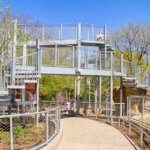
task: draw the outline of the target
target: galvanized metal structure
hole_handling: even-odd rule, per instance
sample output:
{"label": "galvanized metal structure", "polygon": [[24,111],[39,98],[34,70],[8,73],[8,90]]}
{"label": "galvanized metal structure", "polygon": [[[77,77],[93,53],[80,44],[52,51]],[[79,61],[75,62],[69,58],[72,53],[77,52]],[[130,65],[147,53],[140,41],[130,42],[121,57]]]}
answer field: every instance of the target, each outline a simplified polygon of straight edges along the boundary
{"label": "galvanized metal structure", "polygon": [[[73,25],[40,25],[40,24],[32,26],[33,25],[17,25],[17,22],[15,20],[14,27],[14,38],[11,44],[12,50],[10,55],[9,60],[5,60],[5,56],[2,52],[1,58],[0,87],[0,91],[1,99],[0,103],[4,103],[8,105],[16,102],[15,95],[15,91],[19,89],[22,91],[21,98],[21,103],[26,103],[25,92],[26,87],[26,83],[32,83],[36,84],[36,103],[36,112],[39,113],[39,81],[42,74],[59,75],[69,75],[76,76],[75,85],[75,94],[77,101],[77,113],[80,113],[80,83],[81,77],[85,77],[85,95],[84,100],[87,104],[87,98],[86,94],[87,84],[89,84],[90,89],[90,79],[87,83],[87,77],[95,77],[95,87],[94,92],[95,98],[94,107],[94,111],[97,115],[99,106],[102,107],[102,92],[101,94],[102,86],[102,77],[109,77],[110,83],[109,97],[107,101],[106,106],[109,111],[107,114],[112,118],[113,114],[113,76],[119,77],[121,81],[120,90],[120,103],[115,105],[120,105],[120,110],[119,117],[123,115],[122,87],[132,87],[149,88],[149,82],[148,67],[136,66],[133,62],[128,62],[123,59],[123,55],[120,55],[120,58],[115,58],[112,46],[107,44],[107,34],[106,25],[102,26],[93,25],[85,25],[80,23]],[[21,40],[17,38],[20,31],[23,36]],[[11,101],[8,95],[13,92],[12,96]],[[89,94],[89,100],[88,104],[91,105],[90,98]],[[37,124],[39,121],[39,117],[37,117]],[[24,110],[21,111],[25,112]]]}
{"label": "galvanized metal structure", "polygon": [[[1,94],[7,94],[9,89],[10,90],[22,89],[22,101],[25,101],[25,83],[36,83],[36,90],[37,112],[39,108],[39,82],[41,74],[60,75],[73,75],[77,77],[76,91],[77,105],[79,108],[80,96],[80,77],[85,76],[85,87],[87,86],[86,82],[86,77],[91,76],[95,77],[95,113],[97,109],[97,102],[101,102],[101,89],[102,77],[106,77],[106,76],[110,78],[110,90],[109,99],[110,107],[112,107],[113,97],[113,77],[116,76],[120,77],[121,81],[121,87],[125,86],[136,87],[149,88],[148,75],[148,68],[146,67],[137,66],[133,63],[129,62],[123,60],[123,55],[120,55],[120,58],[115,58],[113,53],[113,49],[111,45],[107,45],[107,36],[106,25],[102,26],[93,25],[86,25],[79,23],[75,25],[44,25],[46,26],[36,25],[32,26],[32,25],[17,25],[17,22],[14,23],[14,39],[12,43],[12,56],[9,60],[5,60],[4,56],[1,56]],[[17,39],[18,35],[18,31],[22,33],[23,37],[21,42]],[[122,103],[122,94],[120,94],[120,103]],[[122,88],[120,88],[120,93],[122,93]],[[122,112],[122,107],[120,107],[120,112]],[[112,115],[112,110],[109,114]],[[99,94],[99,101],[97,98]],[[19,52],[22,55],[18,55]],[[86,102],[86,95],[85,100]]]}

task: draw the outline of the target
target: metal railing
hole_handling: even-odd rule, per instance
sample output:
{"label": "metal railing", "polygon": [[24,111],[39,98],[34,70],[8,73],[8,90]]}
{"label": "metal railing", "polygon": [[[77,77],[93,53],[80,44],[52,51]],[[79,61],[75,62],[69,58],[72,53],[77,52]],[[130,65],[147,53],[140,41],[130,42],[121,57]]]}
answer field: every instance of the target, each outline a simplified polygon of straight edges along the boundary
{"label": "metal railing", "polygon": [[85,25],[87,24],[66,24],[48,25],[38,24],[34,24],[32,25],[19,25],[18,27],[20,32],[23,33],[24,37],[25,40],[30,39],[30,41],[34,41],[35,39],[46,40],[77,40],[78,38],[78,34],[80,34],[82,40],[93,41],[104,41],[106,37],[105,28],[105,26],[101,26],[92,24]]}
{"label": "metal railing", "polygon": [[59,133],[60,129],[60,107],[57,107],[53,108],[48,108],[44,111],[35,112],[29,113],[19,114],[5,115],[1,115],[0,118],[0,148],[5,149],[9,149],[13,150],[18,149],[38,149],[44,146],[48,143]]}
{"label": "metal railing", "polygon": [[129,96],[127,99],[127,112],[128,120],[133,119],[137,119],[135,120],[141,121],[145,123],[149,123],[150,121],[150,97],[146,96]]}

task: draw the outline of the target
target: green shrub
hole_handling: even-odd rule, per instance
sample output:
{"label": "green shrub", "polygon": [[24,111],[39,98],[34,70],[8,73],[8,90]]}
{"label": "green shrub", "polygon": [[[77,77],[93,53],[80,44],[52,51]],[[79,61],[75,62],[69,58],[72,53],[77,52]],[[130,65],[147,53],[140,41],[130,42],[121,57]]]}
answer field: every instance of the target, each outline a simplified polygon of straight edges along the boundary
{"label": "green shrub", "polygon": [[15,136],[20,137],[18,136],[22,137],[20,136],[25,136],[26,132],[26,129],[21,126],[14,126],[13,128],[13,132]]}

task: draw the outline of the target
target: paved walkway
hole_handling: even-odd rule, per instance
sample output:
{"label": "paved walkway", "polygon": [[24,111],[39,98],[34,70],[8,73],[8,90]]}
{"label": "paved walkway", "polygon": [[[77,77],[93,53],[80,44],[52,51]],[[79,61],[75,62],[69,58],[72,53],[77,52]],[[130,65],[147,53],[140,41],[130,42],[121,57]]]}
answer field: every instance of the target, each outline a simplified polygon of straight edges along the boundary
{"label": "paved walkway", "polygon": [[80,118],[65,118],[67,119],[62,119],[62,126],[63,132],[62,139],[60,143],[57,148],[57,150],[134,150],[134,148],[126,138],[117,130],[110,126],[106,124],[97,122],[93,120],[86,119]]}

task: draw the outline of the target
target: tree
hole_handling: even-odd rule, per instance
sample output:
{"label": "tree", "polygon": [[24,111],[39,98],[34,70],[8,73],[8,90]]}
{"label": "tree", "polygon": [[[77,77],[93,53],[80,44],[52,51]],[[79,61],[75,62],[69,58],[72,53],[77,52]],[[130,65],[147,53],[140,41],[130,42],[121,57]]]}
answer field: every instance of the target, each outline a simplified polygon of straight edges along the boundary
{"label": "tree", "polygon": [[150,27],[148,24],[142,23],[137,23],[131,22],[126,26],[120,27],[120,28],[115,31],[116,32],[111,33],[111,37],[110,38],[112,43],[115,47],[115,49],[120,51],[120,52],[124,54],[126,60],[130,61],[131,62],[136,59],[137,65],[140,65],[143,58],[144,58],[144,54],[147,52],[150,45]]}

